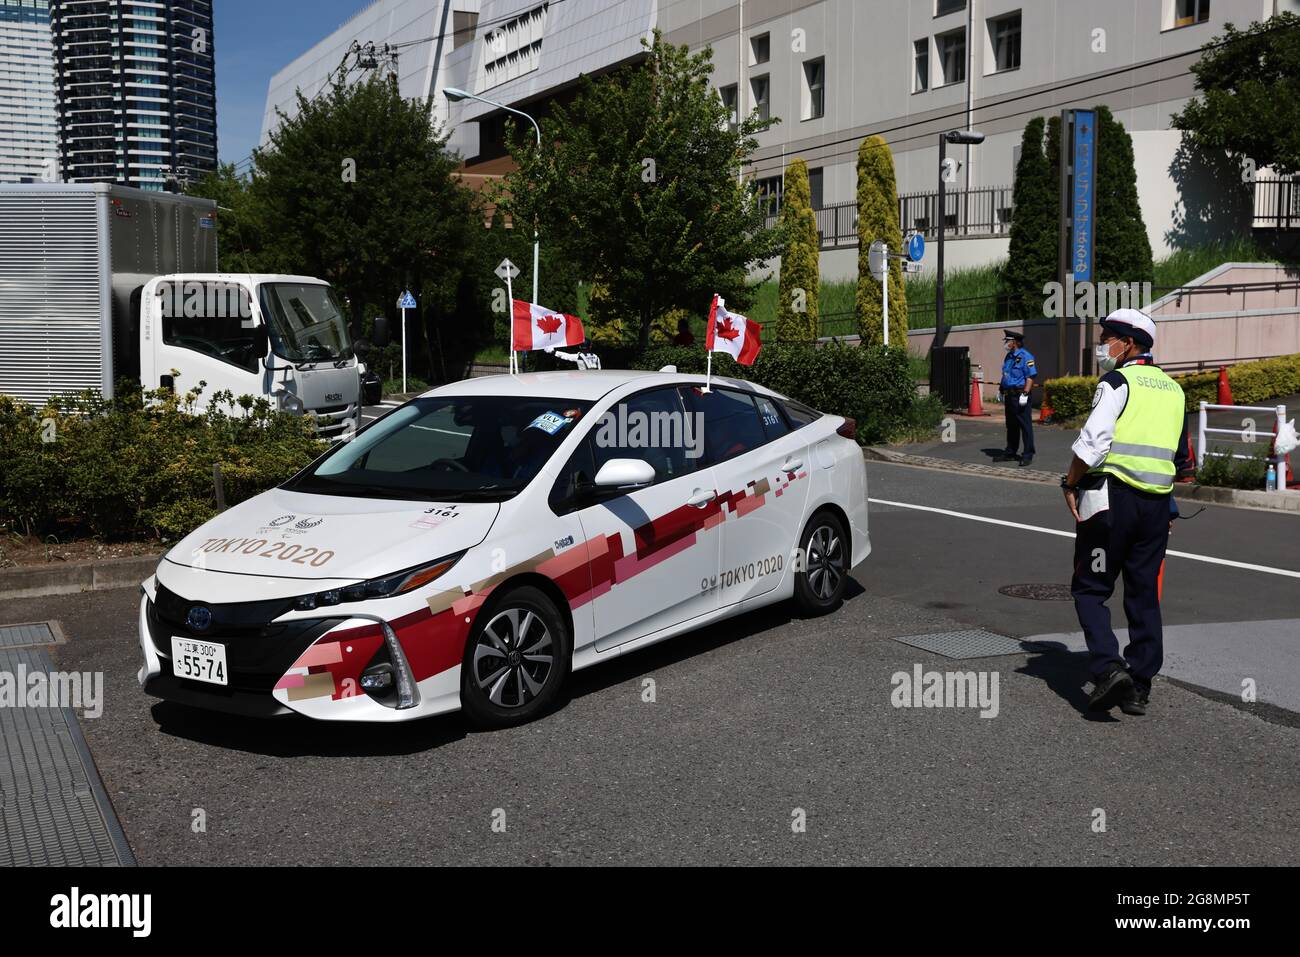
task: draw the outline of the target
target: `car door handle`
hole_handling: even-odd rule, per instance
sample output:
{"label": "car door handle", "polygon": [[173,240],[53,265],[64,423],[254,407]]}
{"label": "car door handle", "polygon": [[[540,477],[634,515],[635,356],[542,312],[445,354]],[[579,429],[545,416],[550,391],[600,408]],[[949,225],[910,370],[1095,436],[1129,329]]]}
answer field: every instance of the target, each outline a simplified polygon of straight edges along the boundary
{"label": "car door handle", "polygon": [[703,508],[710,502],[717,498],[717,494],[715,490],[709,489],[695,489],[692,494],[687,500],[688,505],[698,508]]}
{"label": "car door handle", "polygon": [[792,456],[785,461],[781,466],[782,472],[797,472],[803,465],[803,459]]}

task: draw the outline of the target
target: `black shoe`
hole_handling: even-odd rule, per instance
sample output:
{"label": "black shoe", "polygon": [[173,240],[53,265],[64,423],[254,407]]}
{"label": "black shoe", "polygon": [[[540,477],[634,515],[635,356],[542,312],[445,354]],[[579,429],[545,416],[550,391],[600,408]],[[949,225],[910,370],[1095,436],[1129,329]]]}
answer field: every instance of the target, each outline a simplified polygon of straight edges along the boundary
{"label": "black shoe", "polygon": [[1019,460],[1019,455],[1015,452],[1004,450],[1001,454],[995,457],[995,461],[1002,462]]}
{"label": "black shoe", "polygon": [[1032,463],[1033,459],[1033,455],[1026,455],[1020,459],[1019,465],[1022,467],[1028,466]]}
{"label": "black shoe", "polygon": [[1131,677],[1123,667],[1114,665],[1095,681],[1093,689],[1089,696],[1088,703],[1088,711],[1108,711],[1131,693],[1135,686]]}
{"label": "black shoe", "polygon": [[1150,691],[1146,688],[1142,688],[1134,684],[1133,688],[1120,702],[1120,708],[1125,715],[1142,716],[1146,714]]}

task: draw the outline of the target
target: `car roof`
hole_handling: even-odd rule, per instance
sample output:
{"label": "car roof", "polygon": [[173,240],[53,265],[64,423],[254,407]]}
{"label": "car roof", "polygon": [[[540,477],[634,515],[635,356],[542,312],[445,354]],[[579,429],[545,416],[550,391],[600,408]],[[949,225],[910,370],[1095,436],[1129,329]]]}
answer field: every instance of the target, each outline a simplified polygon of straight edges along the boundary
{"label": "car roof", "polygon": [[[640,388],[679,384],[694,384],[703,381],[704,375],[634,370],[601,369],[597,370],[566,370],[480,376],[462,380],[430,390],[422,395],[559,397],[595,401],[623,386],[633,384]],[[779,397],[778,393],[754,383],[725,377],[713,376],[712,381],[717,384]]]}

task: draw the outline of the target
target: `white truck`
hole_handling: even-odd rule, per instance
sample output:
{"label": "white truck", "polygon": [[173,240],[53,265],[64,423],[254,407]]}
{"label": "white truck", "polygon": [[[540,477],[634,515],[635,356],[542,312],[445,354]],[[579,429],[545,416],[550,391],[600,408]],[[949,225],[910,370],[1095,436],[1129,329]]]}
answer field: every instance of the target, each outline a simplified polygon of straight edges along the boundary
{"label": "white truck", "polygon": [[37,406],[52,396],[94,388],[111,397],[120,380],[184,393],[203,382],[200,407],[217,391],[266,397],[287,411],[315,414],[322,438],[335,438],[355,431],[360,417],[360,374],[343,303],[328,283],[312,277],[217,272],[216,205],[210,200],[104,184],[0,184],[0,391]]}

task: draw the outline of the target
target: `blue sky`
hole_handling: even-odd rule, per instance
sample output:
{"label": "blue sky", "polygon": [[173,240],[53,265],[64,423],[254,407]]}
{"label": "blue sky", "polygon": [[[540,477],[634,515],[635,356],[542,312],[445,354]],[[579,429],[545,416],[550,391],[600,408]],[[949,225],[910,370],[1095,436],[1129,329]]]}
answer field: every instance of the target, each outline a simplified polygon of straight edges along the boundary
{"label": "blue sky", "polygon": [[324,37],[367,4],[370,0],[214,0],[214,49],[216,60],[216,78],[219,158],[223,162],[237,162],[247,156],[259,140],[268,84],[272,75]]}

